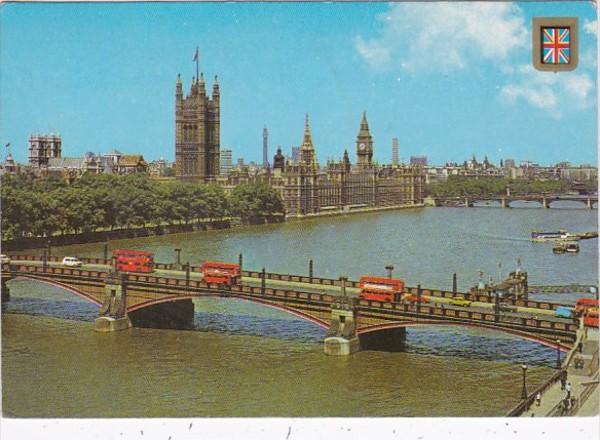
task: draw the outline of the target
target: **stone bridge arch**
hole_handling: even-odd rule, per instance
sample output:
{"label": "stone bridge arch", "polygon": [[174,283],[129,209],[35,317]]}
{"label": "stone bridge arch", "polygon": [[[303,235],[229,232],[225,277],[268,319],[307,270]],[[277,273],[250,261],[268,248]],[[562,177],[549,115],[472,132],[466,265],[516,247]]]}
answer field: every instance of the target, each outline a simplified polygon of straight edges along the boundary
{"label": "stone bridge arch", "polygon": [[10,281],[15,280],[23,279],[37,282],[38,283],[51,286],[56,287],[65,291],[73,294],[95,305],[100,308],[102,305],[102,301],[99,296],[91,292],[87,292],[81,288],[52,279],[45,278],[31,275],[20,274],[9,279],[3,280],[3,284]]}
{"label": "stone bridge arch", "polygon": [[561,351],[567,352],[571,348],[564,341],[559,344],[556,343],[556,338],[553,338],[539,334],[515,329],[502,327],[495,325],[487,325],[483,323],[454,322],[435,320],[422,320],[418,321],[407,321],[381,324],[360,328],[357,333],[359,337],[367,335],[372,337],[376,336],[380,332],[388,332],[395,329],[405,329],[409,327],[440,326],[451,326],[483,329],[489,331],[498,332],[514,336],[540,344],[544,346],[556,349],[557,345]]}

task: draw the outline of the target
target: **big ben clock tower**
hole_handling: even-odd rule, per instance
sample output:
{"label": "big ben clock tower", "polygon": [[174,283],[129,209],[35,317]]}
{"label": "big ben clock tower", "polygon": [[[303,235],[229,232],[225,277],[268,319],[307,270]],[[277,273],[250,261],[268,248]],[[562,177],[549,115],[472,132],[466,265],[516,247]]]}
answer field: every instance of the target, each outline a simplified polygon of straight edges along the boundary
{"label": "big ben clock tower", "polygon": [[357,136],[356,144],[357,146],[357,165],[361,168],[368,168],[372,166],[373,147],[373,143],[372,138],[369,131],[368,123],[366,117],[366,112],[363,112],[363,115],[359,132]]}

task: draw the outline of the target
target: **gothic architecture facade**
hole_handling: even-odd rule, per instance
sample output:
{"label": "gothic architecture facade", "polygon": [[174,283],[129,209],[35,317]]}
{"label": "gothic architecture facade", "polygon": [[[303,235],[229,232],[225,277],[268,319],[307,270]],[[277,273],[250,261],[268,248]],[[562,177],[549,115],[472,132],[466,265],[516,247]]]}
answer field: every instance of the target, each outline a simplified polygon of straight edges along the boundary
{"label": "gothic architecture facade", "polygon": [[181,180],[211,182],[219,176],[220,168],[220,92],[216,75],[212,88],[212,97],[208,96],[205,89],[204,77],[202,73],[198,79],[193,78],[189,94],[184,97],[182,82],[178,74],[176,86],[175,125],[175,163],[176,177]]}
{"label": "gothic architecture facade", "polygon": [[45,135],[32,135],[29,137],[28,160],[33,167],[41,167],[49,164],[48,163],[49,159],[54,158],[61,158],[62,152],[62,141],[60,135],[54,134]]}
{"label": "gothic architecture facade", "polygon": [[340,161],[328,161],[324,167],[319,167],[309,125],[308,116],[306,117],[302,144],[299,148],[299,162],[287,161],[280,148],[274,156],[272,168],[261,174],[250,176],[242,170],[233,170],[229,176],[229,185],[251,182],[261,181],[270,185],[281,194],[287,217],[296,217],[362,210],[423,205],[425,177],[422,167],[401,165],[395,166],[378,166],[373,161],[373,143],[365,113],[363,115],[356,141],[356,151],[357,163],[352,166],[347,150]]}

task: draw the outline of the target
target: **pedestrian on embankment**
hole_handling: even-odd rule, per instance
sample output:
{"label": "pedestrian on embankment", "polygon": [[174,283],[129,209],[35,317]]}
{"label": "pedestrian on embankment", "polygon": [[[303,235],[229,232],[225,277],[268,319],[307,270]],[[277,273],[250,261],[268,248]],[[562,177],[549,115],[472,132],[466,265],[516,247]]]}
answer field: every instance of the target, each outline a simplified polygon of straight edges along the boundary
{"label": "pedestrian on embankment", "polygon": [[565,390],[567,378],[567,371],[565,370],[561,370],[560,378],[561,386],[561,390]]}
{"label": "pedestrian on embankment", "polygon": [[567,395],[567,399],[570,399],[571,395],[571,391],[572,387],[571,388],[571,383],[569,383],[571,382],[567,383],[566,388]]}
{"label": "pedestrian on embankment", "polygon": [[536,395],[535,402],[536,400],[536,406],[540,406],[541,402],[541,394],[539,391]]}

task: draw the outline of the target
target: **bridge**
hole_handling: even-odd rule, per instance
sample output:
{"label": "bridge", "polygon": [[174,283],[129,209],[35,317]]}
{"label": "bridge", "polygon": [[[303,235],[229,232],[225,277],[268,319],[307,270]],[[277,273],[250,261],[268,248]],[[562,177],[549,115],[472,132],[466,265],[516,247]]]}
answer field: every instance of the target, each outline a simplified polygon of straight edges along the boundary
{"label": "bridge", "polygon": [[[405,289],[418,297],[416,302],[383,302],[360,299],[354,296],[358,282],[323,278],[250,271],[242,271],[242,283],[230,286],[203,282],[198,267],[187,266],[185,271],[173,270],[173,265],[156,264],[157,272],[152,274],[118,273],[112,271],[109,259],[81,259],[87,264],[80,268],[66,268],[56,263],[57,257],[13,256],[10,263],[2,264],[2,298],[9,301],[9,281],[16,278],[25,278],[64,289],[96,305],[99,309],[99,317],[96,321],[96,331],[121,331],[132,326],[170,328],[186,328],[193,320],[194,308],[193,299],[208,297],[232,298],[249,301],[286,312],[326,329],[325,353],[343,356],[362,349],[375,348],[393,351],[402,349],[405,338],[405,329],[410,326],[451,325],[481,328],[504,332],[566,351],[575,342],[578,325],[574,320],[555,317],[553,312],[560,304],[542,301],[532,301],[526,297],[503,298],[502,308],[496,296],[474,290],[465,293],[415,287]],[[452,298],[465,298],[473,302],[467,307],[453,306],[450,302]]]}
{"label": "bridge", "polygon": [[588,195],[546,194],[509,194],[492,196],[487,195],[471,196],[439,197],[430,198],[435,206],[453,206],[476,207],[475,203],[490,202],[497,202],[503,208],[514,207],[510,204],[517,201],[530,202],[537,202],[541,208],[550,208],[553,203],[557,201],[571,201],[583,203],[589,209],[597,208],[598,195]]}

